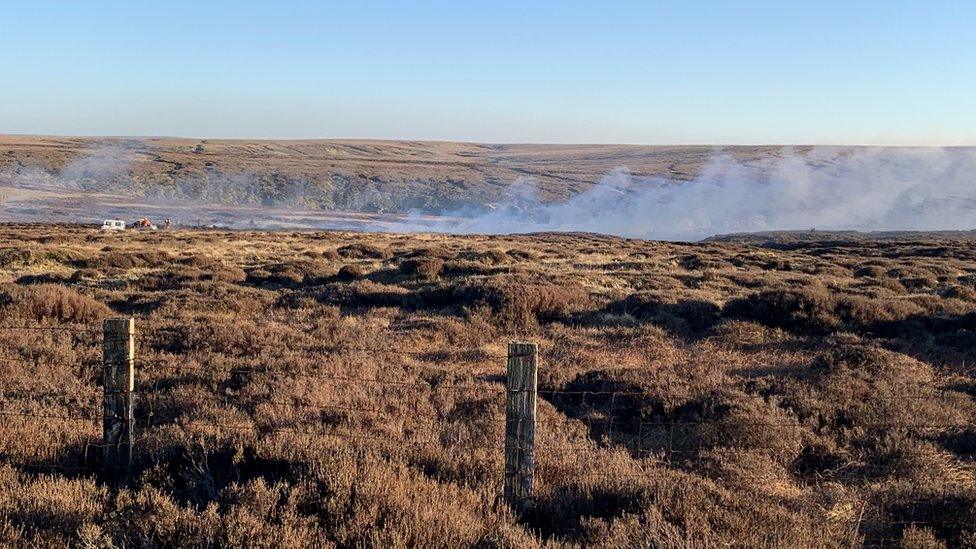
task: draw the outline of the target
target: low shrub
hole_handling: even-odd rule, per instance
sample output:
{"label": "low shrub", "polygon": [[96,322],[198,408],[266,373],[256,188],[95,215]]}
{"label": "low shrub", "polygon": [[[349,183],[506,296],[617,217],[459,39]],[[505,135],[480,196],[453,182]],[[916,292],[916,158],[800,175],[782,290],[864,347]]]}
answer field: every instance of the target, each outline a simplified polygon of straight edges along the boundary
{"label": "low shrub", "polygon": [[102,278],[103,274],[96,269],[80,269],[75,271],[74,271],[70,277],[70,281],[73,283],[77,283],[89,280],[96,280]]}
{"label": "low shrub", "polygon": [[344,265],[339,270],[336,276],[337,279],[343,281],[349,281],[362,279],[367,275],[367,271],[363,267],[356,265]]}
{"label": "low shrub", "polygon": [[973,287],[967,286],[956,285],[948,287],[943,293],[942,296],[948,298],[957,299],[968,302],[976,302],[976,291]]}
{"label": "low shrub", "polygon": [[450,276],[468,276],[489,275],[497,271],[499,268],[483,262],[468,260],[451,260],[445,262],[443,269],[443,274]]}
{"label": "low shrub", "polygon": [[432,281],[437,279],[444,270],[444,260],[437,258],[428,258],[406,259],[400,265],[400,272],[405,275],[427,281]]}
{"label": "low shrub", "polygon": [[459,253],[456,257],[460,260],[477,262],[489,265],[497,265],[509,262],[511,258],[508,253],[503,250],[493,249],[484,251],[467,251]]}
{"label": "low shrub", "polygon": [[350,308],[389,307],[400,307],[407,306],[412,303],[411,293],[407,289],[393,285],[388,285],[366,280],[358,280],[348,283],[334,283],[326,284],[318,294],[318,302]]}
{"label": "low shrub", "polygon": [[647,293],[639,293],[630,295],[607,306],[605,312],[613,314],[626,314],[642,321],[658,325],[674,333],[689,335],[700,333],[709,329],[721,320],[722,308],[712,302],[695,299],[676,299],[672,296],[665,296]]}
{"label": "low shrub", "polygon": [[82,269],[123,269],[146,268],[157,268],[165,266],[171,263],[173,258],[168,253],[159,251],[135,252],[124,252],[111,249],[97,256],[77,259],[73,263],[74,267]]}
{"label": "low shrub", "polygon": [[457,257],[457,253],[442,247],[427,247],[425,248],[420,248],[407,253],[406,257],[410,258],[425,259],[432,259],[449,260]]}
{"label": "low shrub", "polygon": [[887,277],[887,270],[880,266],[876,265],[865,265],[858,268],[854,271],[854,276],[858,277],[879,278]]}
{"label": "low shrub", "polygon": [[936,277],[932,276],[928,276],[924,277],[912,277],[902,278],[898,281],[908,290],[913,291],[926,290],[934,288],[938,285],[938,281]]}
{"label": "low shrub", "polygon": [[339,247],[336,251],[342,257],[352,259],[389,259],[393,254],[386,248],[363,243],[355,243]]}
{"label": "low shrub", "polygon": [[517,278],[511,278],[506,280],[494,280],[463,285],[455,288],[453,292],[456,302],[470,309],[485,306],[489,308],[494,319],[500,326],[510,329],[527,329],[536,327],[539,323],[563,318],[572,313],[587,310],[591,305],[590,297],[581,287],[567,284],[550,284],[524,281]]}
{"label": "low shrub", "polygon": [[48,284],[65,284],[69,282],[70,278],[60,274],[43,273],[45,274],[33,274],[20,276],[14,281],[18,284],[23,285]]}
{"label": "low shrub", "polygon": [[5,248],[0,250],[0,268],[7,269],[31,265],[37,261],[37,254],[28,249],[18,248]]}
{"label": "low shrub", "polygon": [[39,322],[89,323],[98,321],[110,315],[112,311],[103,304],[66,286],[50,284],[40,284],[21,287],[7,286],[0,290],[0,301],[4,315],[33,320]]}
{"label": "low shrub", "polygon": [[296,260],[266,265],[248,270],[246,274],[248,283],[259,285],[277,285],[289,287],[318,284],[333,274],[333,271],[322,262],[311,260]]}
{"label": "low shrub", "polygon": [[845,329],[852,330],[869,328],[874,324],[903,320],[911,316],[924,313],[924,309],[911,301],[892,299],[874,299],[853,295],[838,295],[821,288],[805,288],[801,289],[772,290],[756,293],[744,298],[734,299],[725,304],[723,311],[725,316],[758,322],[770,326],[805,332],[823,334]]}

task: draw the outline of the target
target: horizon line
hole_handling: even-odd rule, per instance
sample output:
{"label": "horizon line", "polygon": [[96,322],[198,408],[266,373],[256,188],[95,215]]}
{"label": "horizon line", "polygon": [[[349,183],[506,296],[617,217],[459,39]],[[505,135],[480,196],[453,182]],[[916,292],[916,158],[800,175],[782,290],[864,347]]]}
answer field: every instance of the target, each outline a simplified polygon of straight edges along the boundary
{"label": "horizon line", "polygon": [[170,140],[223,141],[336,142],[386,142],[445,143],[479,145],[578,146],[662,147],[843,147],[868,148],[975,148],[976,144],[913,144],[899,143],[889,144],[854,142],[687,142],[584,142],[562,141],[485,141],[458,139],[426,139],[371,137],[209,137],[166,135],[124,134],[24,133],[12,132],[1,132],[0,137],[49,138]]}

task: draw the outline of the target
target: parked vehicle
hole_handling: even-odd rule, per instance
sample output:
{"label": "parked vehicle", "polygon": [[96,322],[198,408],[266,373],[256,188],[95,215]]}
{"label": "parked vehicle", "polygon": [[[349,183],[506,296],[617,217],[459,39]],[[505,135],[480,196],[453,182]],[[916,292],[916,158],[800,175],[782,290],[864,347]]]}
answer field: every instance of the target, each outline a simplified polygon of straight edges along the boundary
{"label": "parked vehicle", "polygon": [[126,222],[122,220],[105,220],[102,225],[101,230],[106,231],[120,231],[126,229]]}
{"label": "parked vehicle", "polygon": [[142,218],[132,223],[132,228],[143,229],[156,230],[157,226],[151,222],[150,218]]}

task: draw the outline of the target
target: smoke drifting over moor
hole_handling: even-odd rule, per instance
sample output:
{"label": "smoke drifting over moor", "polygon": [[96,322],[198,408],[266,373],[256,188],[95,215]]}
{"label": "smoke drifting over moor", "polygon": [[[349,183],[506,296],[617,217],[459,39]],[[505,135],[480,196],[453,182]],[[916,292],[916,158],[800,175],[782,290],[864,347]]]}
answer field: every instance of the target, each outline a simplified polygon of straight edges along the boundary
{"label": "smoke drifting over moor", "polygon": [[[841,147],[765,148],[760,152],[737,149],[613,149],[612,161],[600,149],[531,166],[536,174],[565,173],[598,159],[603,165],[588,181],[609,170],[595,185],[560,174],[568,198],[553,201],[553,181],[545,188],[531,177],[517,178],[499,193],[483,181],[450,179],[439,183],[433,171],[424,179],[406,180],[398,167],[361,181],[304,167],[297,176],[272,165],[263,171],[221,168],[217,154],[195,164],[196,153],[184,155],[179,161],[161,160],[160,146],[132,140],[93,147],[67,160],[59,168],[33,166],[24,160],[0,168],[0,220],[98,222],[105,218],[171,217],[180,225],[215,225],[234,228],[296,228],[410,232],[504,233],[554,231],[592,232],[653,239],[692,240],[728,233],[781,230],[966,230],[976,228],[976,148],[859,148]],[[508,160],[512,166],[527,170],[532,155]],[[625,167],[609,168],[633,160],[638,169],[633,173]],[[167,167],[164,174],[145,170],[146,165]],[[460,188],[463,192],[443,201],[436,200]],[[674,177],[651,176],[646,173],[672,173]],[[667,167],[682,160],[681,170]],[[293,165],[300,161],[284,156]]]}
{"label": "smoke drifting over moor", "polygon": [[845,230],[878,231],[976,229],[976,152],[972,149],[878,149],[819,147],[800,152],[788,148],[773,157],[748,163],[738,161],[727,155],[716,155],[693,181],[682,181],[632,175],[625,167],[615,170],[590,189],[562,203],[544,203],[537,198],[530,178],[515,182],[496,207],[477,213],[467,210],[448,212],[445,221],[416,223],[414,228],[472,233],[500,233],[542,231],[584,231],[645,238],[691,240],[725,233],[780,230]]}

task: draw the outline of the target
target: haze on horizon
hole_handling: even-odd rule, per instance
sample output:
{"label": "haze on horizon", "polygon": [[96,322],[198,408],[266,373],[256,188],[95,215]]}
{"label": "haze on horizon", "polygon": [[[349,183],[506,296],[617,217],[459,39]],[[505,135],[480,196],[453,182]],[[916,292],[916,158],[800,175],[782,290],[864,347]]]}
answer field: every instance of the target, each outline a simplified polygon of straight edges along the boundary
{"label": "haze on horizon", "polygon": [[253,1],[201,3],[181,1],[158,5],[112,1],[95,4],[50,2],[0,2],[7,21],[0,45],[7,54],[0,78],[0,133],[294,139],[360,138],[500,142],[680,144],[751,144],[976,145],[976,71],[976,34],[970,32],[976,5],[952,2],[820,3],[813,7],[774,2],[725,3],[567,2],[400,2],[388,0],[358,3],[297,1],[281,7]]}

